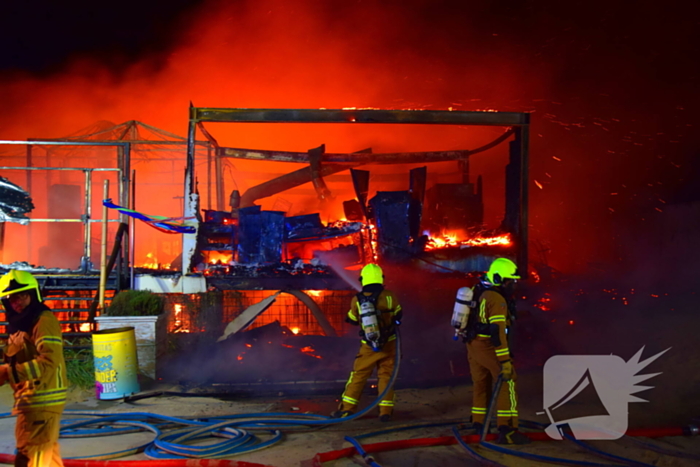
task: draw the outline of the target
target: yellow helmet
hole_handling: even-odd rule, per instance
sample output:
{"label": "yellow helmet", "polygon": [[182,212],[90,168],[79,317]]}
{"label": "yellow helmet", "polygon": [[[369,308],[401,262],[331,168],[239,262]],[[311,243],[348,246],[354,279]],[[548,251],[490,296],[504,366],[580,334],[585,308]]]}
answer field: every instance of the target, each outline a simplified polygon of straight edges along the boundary
{"label": "yellow helmet", "polygon": [[497,258],[492,262],[486,275],[487,280],[494,285],[502,285],[504,279],[520,279],[520,277],[517,273],[517,265],[509,259],[505,258]]}
{"label": "yellow helmet", "polygon": [[373,284],[383,284],[383,272],[380,266],[374,263],[370,263],[363,267],[360,278],[362,286]]}
{"label": "yellow helmet", "polygon": [[26,271],[18,270],[10,270],[9,272],[0,278],[0,299],[4,299],[15,293],[27,291],[34,291],[39,301],[41,301],[41,296],[38,282],[32,274]]}

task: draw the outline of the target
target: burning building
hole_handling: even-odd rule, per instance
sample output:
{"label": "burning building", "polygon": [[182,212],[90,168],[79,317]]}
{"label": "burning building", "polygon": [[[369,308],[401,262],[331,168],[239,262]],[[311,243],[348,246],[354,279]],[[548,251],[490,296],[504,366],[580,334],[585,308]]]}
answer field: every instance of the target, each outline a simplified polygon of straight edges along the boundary
{"label": "burning building", "polygon": [[[196,336],[219,337],[227,324],[237,319],[252,306],[274,296],[274,301],[240,329],[262,328],[277,323],[286,335],[344,336],[348,331],[343,321],[350,299],[357,289],[357,270],[370,261],[407,272],[440,277],[483,270],[495,256],[512,256],[523,270],[527,270],[528,113],[349,109],[343,110],[219,109],[191,107],[188,138],[158,133],[156,139],[137,133],[154,128],[132,123],[62,140],[26,142],[27,154],[54,145],[74,152],[66,160],[88,146],[117,152],[117,158],[81,156],[84,167],[76,171],[92,175],[105,167],[115,171],[117,194],[110,206],[121,208],[118,220],[113,219],[108,231],[116,267],[109,276],[111,288],[147,289],[168,295],[168,331],[190,339]],[[240,124],[258,123],[375,125],[494,126],[505,128],[497,138],[475,149],[376,153],[371,148],[349,153],[327,153],[325,143],[303,152],[268,149],[245,149],[222,146],[207,126],[223,123]],[[41,279],[55,288],[96,289],[99,275],[92,265],[107,260],[96,256],[98,205],[93,194],[104,180],[86,177],[82,191],[76,180],[65,178],[59,185],[72,188],[86,201],[72,203],[84,231],[73,233],[85,242],[75,253],[82,258],[79,269],[37,271]],[[501,224],[487,228],[484,219],[484,179],[470,174],[470,157],[508,142],[508,162],[505,168],[505,204]],[[273,174],[243,191],[227,187],[226,161],[295,165],[296,169]],[[154,244],[136,230],[135,216],[155,227],[181,226],[180,235],[168,235],[178,244],[145,248],[140,239]],[[313,187],[314,202],[294,210],[285,194],[303,185]],[[181,217],[137,216],[136,207],[152,213],[155,206],[181,205]],[[430,164],[450,164],[451,180],[430,181]],[[158,163],[157,173],[168,173],[167,177],[147,176],[136,181],[136,167]],[[82,310],[70,320],[90,322],[96,311]],[[402,183],[384,184],[377,172],[403,179]],[[25,155],[25,175],[35,168],[36,158]],[[185,172],[184,186],[169,179],[181,169]],[[46,177],[49,201],[57,183]],[[146,184],[155,186],[158,197],[140,187]],[[321,360],[303,344],[304,355]],[[117,223],[130,226],[119,231]],[[22,165],[10,167],[21,173]],[[337,190],[338,183],[350,188]],[[197,141],[197,129],[204,137]],[[166,260],[164,249],[172,254]]]}

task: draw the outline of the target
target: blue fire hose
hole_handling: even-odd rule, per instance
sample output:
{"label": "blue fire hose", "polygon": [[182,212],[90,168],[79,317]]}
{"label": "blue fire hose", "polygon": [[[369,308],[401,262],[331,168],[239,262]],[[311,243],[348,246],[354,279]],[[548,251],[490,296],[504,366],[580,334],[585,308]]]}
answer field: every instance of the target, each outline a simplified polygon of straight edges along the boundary
{"label": "blue fire hose", "polygon": [[[62,420],[61,437],[66,438],[95,437],[149,431],[154,435],[153,440],[145,444],[124,450],[101,454],[74,457],[70,459],[97,460],[109,460],[144,452],[150,459],[173,459],[194,458],[219,459],[263,449],[277,444],[282,438],[282,430],[320,428],[347,422],[361,417],[378,405],[395,383],[399,371],[401,356],[400,331],[396,328],[396,358],[389,384],[375,400],[362,410],[343,418],[333,418],[324,415],[289,413],[258,413],[227,415],[195,419],[172,417],[149,413],[137,412],[108,415],[98,415],[93,412],[68,411],[64,414],[86,418]],[[220,442],[204,445],[193,444],[210,437],[223,438]],[[265,440],[251,432],[266,433]],[[0,414],[1,418],[11,414]],[[175,431],[171,430],[175,427],[180,427]]]}

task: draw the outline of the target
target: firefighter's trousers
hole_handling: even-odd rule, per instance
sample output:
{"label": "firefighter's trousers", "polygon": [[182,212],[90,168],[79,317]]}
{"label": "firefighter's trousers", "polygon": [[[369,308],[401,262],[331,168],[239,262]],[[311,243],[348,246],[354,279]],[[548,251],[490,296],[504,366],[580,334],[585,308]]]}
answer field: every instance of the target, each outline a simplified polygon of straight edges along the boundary
{"label": "firefighter's trousers", "polygon": [[59,436],[61,412],[35,411],[28,412],[20,412],[17,416],[15,431],[17,452],[14,467],[63,467],[58,440]]}
{"label": "firefighter's trousers", "polygon": [[[350,375],[343,393],[339,410],[355,412],[362,392],[367,381],[376,366],[377,370],[378,384],[378,391],[380,395],[390,382],[396,358],[396,339],[385,344],[380,350],[375,352],[369,345],[363,343],[355,359],[353,369]],[[394,389],[390,388],[379,404],[379,410],[380,416],[385,414],[392,415],[394,405]]]}
{"label": "firefighter's trousers", "polygon": [[[500,364],[495,353],[495,349],[490,340],[477,338],[467,344],[467,354],[473,385],[472,422],[484,423],[485,418],[491,398],[494,384],[501,371]],[[503,381],[496,403],[497,424],[510,426],[514,428],[518,428],[518,415],[516,386],[517,376],[514,368],[511,381]]]}

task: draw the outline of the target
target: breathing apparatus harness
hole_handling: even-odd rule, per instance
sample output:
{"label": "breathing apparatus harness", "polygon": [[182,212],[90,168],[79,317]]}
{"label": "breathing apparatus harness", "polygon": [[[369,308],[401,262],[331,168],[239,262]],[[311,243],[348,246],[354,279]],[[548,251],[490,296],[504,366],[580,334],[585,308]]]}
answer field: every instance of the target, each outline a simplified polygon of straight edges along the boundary
{"label": "breathing apparatus harness", "polygon": [[[497,347],[501,345],[497,323],[492,324],[479,322],[479,312],[478,308],[481,296],[485,291],[489,290],[497,293],[503,297],[506,302],[509,316],[511,324],[515,320],[516,314],[515,301],[506,297],[501,289],[488,281],[483,275],[476,284],[472,288],[466,287],[462,287],[458,291],[453,311],[451,324],[455,329],[455,334],[452,340],[457,340],[461,336],[464,343],[468,343],[475,339],[478,335],[489,336],[493,345]],[[509,330],[507,326],[506,331],[506,336],[509,337]]]}
{"label": "breathing apparatus harness", "polygon": [[393,334],[390,329],[382,333],[380,317],[381,313],[377,306],[378,298],[384,288],[380,286],[371,291],[371,295],[367,296],[364,292],[359,292],[356,296],[360,311],[359,318],[359,322],[361,329],[359,333],[361,338],[367,342],[371,346],[374,351],[379,351],[386,342],[386,339]]}

